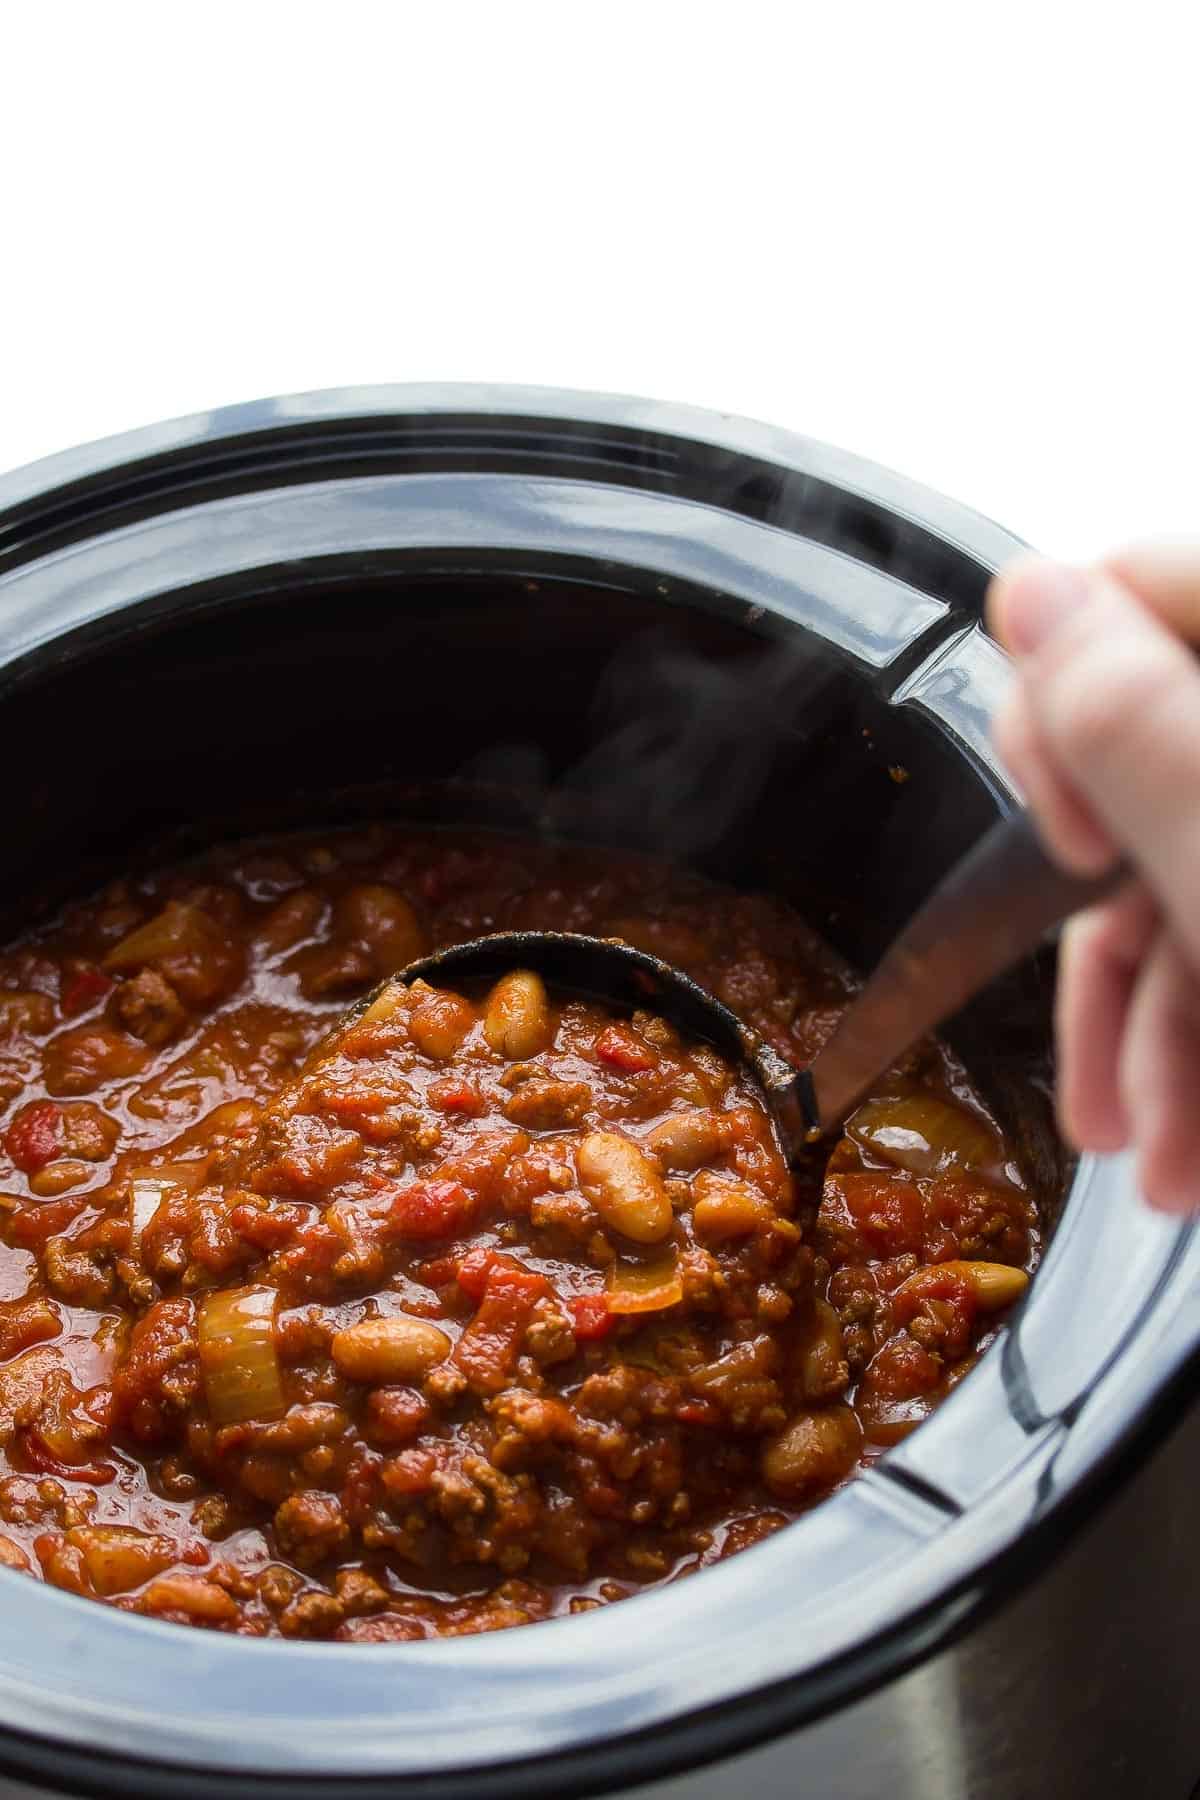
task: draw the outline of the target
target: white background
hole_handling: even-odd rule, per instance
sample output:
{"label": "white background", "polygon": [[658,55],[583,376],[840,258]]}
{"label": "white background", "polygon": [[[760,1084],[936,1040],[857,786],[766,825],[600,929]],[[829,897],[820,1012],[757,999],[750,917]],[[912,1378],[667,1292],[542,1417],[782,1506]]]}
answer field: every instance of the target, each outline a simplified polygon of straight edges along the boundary
{"label": "white background", "polygon": [[975,505],[1046,549],[1081,556],[1136,533],[1200,528],[1197,226],[1200,209],[1195,51],[1184,34],[1194,3],[883,5],[621,0],[278,4],[271,0],[152,5],[41,0],[0,15],[0,355],[0,468],[153,419],[274,392],[383,379],[497,379],[639,392],[763,417],[882,460]]}

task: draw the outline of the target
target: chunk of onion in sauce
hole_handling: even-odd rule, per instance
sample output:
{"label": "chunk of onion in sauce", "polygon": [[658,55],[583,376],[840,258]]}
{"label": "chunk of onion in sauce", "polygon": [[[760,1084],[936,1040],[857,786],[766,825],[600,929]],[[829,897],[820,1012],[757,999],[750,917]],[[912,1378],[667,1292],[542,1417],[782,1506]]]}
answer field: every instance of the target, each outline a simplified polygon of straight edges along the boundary
{"label": "chunk of onion in sauce", "polygon": [[915,1090],[902,1095],[872,1099],[860,1106],[847,1122],[846,1134],[871,1155],[917,1175],[934,1175],[951,1168],[966,1170],[998,1170],[1002,1154],[1000,1144],[988,1126],[976,1115],[927,1091]]}
{"label": "chunk of onion in sauce", "polygon": [[149,1178],[138,1178],[131,1181],[129,1204],[130,1245],[131,1253],[136,1254],[143,1232],[153,1219],[172,1184],[164,1180]]}
{"label": "chunk of onion in sauce", "polygon": [[214,1422],[220,1426],[251,1420],[266,1420],[280,1417],[286,1409],[275,1339],[276,1289],[251,1286],[209,1294],[200,1307],[198,1322],[199,1357],[209,1411]]}
{"label": "chunk of onion in sauce", "polygon": [[130,932],[109,951],[103,962],[103,968],[120,972],[134,969],[164,958],[186,954],[200,954],[220,940],[219,926],[198,907],[171,899],[159,913]]}
{"label": "chunk of onion in sauce", "polygon": [[609,1311],[616,1315],[630,1315],[661,1311],[679,1303],[683,1297],[683,1285],[676,1251],[672,1246],[667,1253],[639,1263],[616,1263],[610,1267],[606,1290]]}

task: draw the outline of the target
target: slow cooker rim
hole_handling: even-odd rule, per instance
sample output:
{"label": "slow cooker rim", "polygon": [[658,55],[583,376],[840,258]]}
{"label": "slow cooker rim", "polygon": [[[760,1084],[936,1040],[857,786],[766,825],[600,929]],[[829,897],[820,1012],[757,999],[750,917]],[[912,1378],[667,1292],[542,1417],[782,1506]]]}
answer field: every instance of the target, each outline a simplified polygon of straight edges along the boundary
{"label": "slow cooker rim", "polygon": [[[99,1633],[103,1616],[98,1609],[85,1602],[76,1602],[66,1595],[42,1596],[41,1597],[59,1602],[76,1611],[86,1612],[87,1618],[75,1621],[81,1630],[86,1626],[86,1634],[93,1639]],[[622,1739],[614,1736],[607,1739],[600,1745],[595,1745],[589,1750],[573,1752],[552,1751],[538,1762],[538,1768],[556,1766],[564,1755],[599,1758],[607,1749],[615,1749],[618,1754]],[[433,1779],[454,1782],[454,1792],[462,1792],[475,1781],[472,1772],[459,1767]],[[953,1597],[949,1589],[945,1589],[931,1599],[919,1612],[917,1617],[923,1617],[930,1612],[939,1613],[944,1616],[948,1603]],[[740,1709],[748,1709],[755,1698],[754,1692],[739,1694],[719,1703],[716,1710],[736,1712]],[[1044,1537],[1049,1527],[1058,1516],[1057,1510],[1048,1509],[1039,1518],[1038,1533],[1028,1533],[1025,1540],[1026,1546]],[[892,1635],[911,1633],[914,1623],[914,1614],[896,1616],[892,1623]],[[904,1652],[900,1651],[893,1658],[889,1666],[880,1673],[868,1678],[867,1685],[874,1685],[875,1680],[884,1679],[889,1674],[895,1672],[901,1665]],[[330,1792],[337,1791],[337,1783],[343,1778],[331,1774],[312,1777],[312,1781],[324,1785],[323,1791]],[[1123,1438],[1119,1432],[1107,1445],[1105,1454],[1109,1458],[1117,1455]],[[982,1573],[981,1566],[976,1564],[962,1574],[960,1585],[968,1583]],[[1155,1405],[1151,1398],[1142,1409],[1143,1416],[1152,1418],[1162,1413],[1163,1408]],[[340,1656],[381,1655],[387,1656],[393,1653],[387,1651],[379,1652],[362,1651],[350,1652],[343,1650],[334,1653]],[[139,1621],[140,1625],[156,1634],[172,1630],[167,1627],[156,1626],[149,1622]],[[910,1654],[908,1660],[923,1653],[931,1644],[923,1639]],[[852,1687],[845,1683],[843,1692],[839,1692],[836,1702],[830,1700],[829,1704],[839,1703],[852,1695]],[[1126,1414],[1123,1429],[1127,1431],[1134,1429],[1137,1414]],[[420,1791],[421,1776],[406,1778],[406,1784],[415,1791]],[[225,1792],[229,1792],[229,1782],[237,1777],[231,1773],[222,1773],[220,1777]],[[287,1651],[288,1657],[300,1656],[305,1658],[306,1652],[298,1647],[288,1646]],[[308,1786],[308,1780],[294,1773],[285,1778],[294,1787],[298,1786],[303,1778]],[[810,1676],[786,1678],[783,1685],[797,1686]],[[136,1766],[131,1758],[120,1756],[115,1761],[120,1765]],[[362,1791],[362,1778],[349,1777],[356,1791]],[[184,1768],[197,1769],[195,1764],[173,1764],[168,1766],[180,1771]],[[1090,1490],[1080,1486],[1071,1497],[1075,1498]],[[253,1653],[257,1655],[264,1653],[265,1646],[253,1646]],[[129,434],[133,440],[144,439],[145,433]],[[262,1791],[261,1777],[255,1779],[258,1791]],[[396,1785],[397,1777],[386,1777],[392,1785]],[[1098,1463],[1089,1473],[1094,1478]],[[585,396],[573,397],[567,398],[585,400],[589,398]],[[681,1722],[681,1728],[689,1723],[686,1717]],[[1190,1342],[1184,1347],[1189,1353],[1192,1348]],[[4,498],[4,490],[0,485],[0,499]],[[644,1601],[630,1603],[635,1606],[644,1605]],[[682,1760],[690,1761],[696,1759],[689,1755]],[[776,1729],[771,1724],[763,1730]],[[946,1624],[954,1624],[957,1620],[951,1619]],[[563,1791],[560,1780],[557,1791]],[[117,441],[129,444],[129,439]],[[1060,1494],[1060,1503],[1066,1498]],[[171,1636],[178,1636],[178,1632],[172,1632]],[[151,1766],[143,1762],[141,1766]],[[50,459],[53,463],[59,459]],[[766,1690],[760,1689],[755,1692],[761,1692]],[[910,487],[914,484],[903,484]]]}
{"label": "slow cooker rim", "polygon": [[345,428],[372,436],[389,422],[462,418],[481,426],[485,420],[538,423],[565,444],[581,426],[648,442],[662,438],[680,446],[703,445],[751,463],[761,460],[877,506],[925,530],[991,572],[1025,547],[1023,540],[981,512],[885,466],[834,445],[766,422],[681,403],[608,392],[513,384],[446,381],[331,388],[262,398],[137,427],[47,456],[0,475],[0,551],[4,526],[39,516],[50,502],[113,481],[116,500],[133,476],[210,458],[217,447],[245,446],[276,435],[300,448],[312,433]]}

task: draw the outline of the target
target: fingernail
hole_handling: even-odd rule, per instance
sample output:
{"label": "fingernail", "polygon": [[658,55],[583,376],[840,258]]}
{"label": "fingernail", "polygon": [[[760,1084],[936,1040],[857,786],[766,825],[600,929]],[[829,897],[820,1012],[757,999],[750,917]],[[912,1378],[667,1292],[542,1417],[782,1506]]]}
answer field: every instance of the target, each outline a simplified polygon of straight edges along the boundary
{"label": "fingernail", "polygon": [[1089,579],[1082,569],[1050,562],[1036,562],[1016,570],[1006,584],[1003,613],[1005,632],[1010,648],[1017,654],[1026,655],[1036,651],[1088,599]]}

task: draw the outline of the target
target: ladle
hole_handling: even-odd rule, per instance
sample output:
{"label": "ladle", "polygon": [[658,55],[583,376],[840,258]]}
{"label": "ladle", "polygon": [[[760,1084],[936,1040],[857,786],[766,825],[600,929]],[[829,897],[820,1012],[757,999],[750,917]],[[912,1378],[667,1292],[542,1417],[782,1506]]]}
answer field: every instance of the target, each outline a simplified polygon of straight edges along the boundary
{"label": "ladle", "polygon": [[1062,870],[1043,849],[1029,814],[1022,810],[996,823],[937,886],[892,944],[842,1017],[832,1036],[808,1068],[797,1072],[752,1029],[681,970],[620,940],[548,931],[501,932],[435,951],[390,978],[406,986],[419,978],[440,985],[496,977],[515,968],[535,969],[551,987],[626,1010],[651,1007],[688,1036],[709,1042],[723,1054],[749,1068],[765,1093],[788,1155],[839,1127],[858,1098],[918,1040],[1031,950],[1061,920],[1108,895],[1129,872],[1121,865],[1098,878],[1079,878]]}

